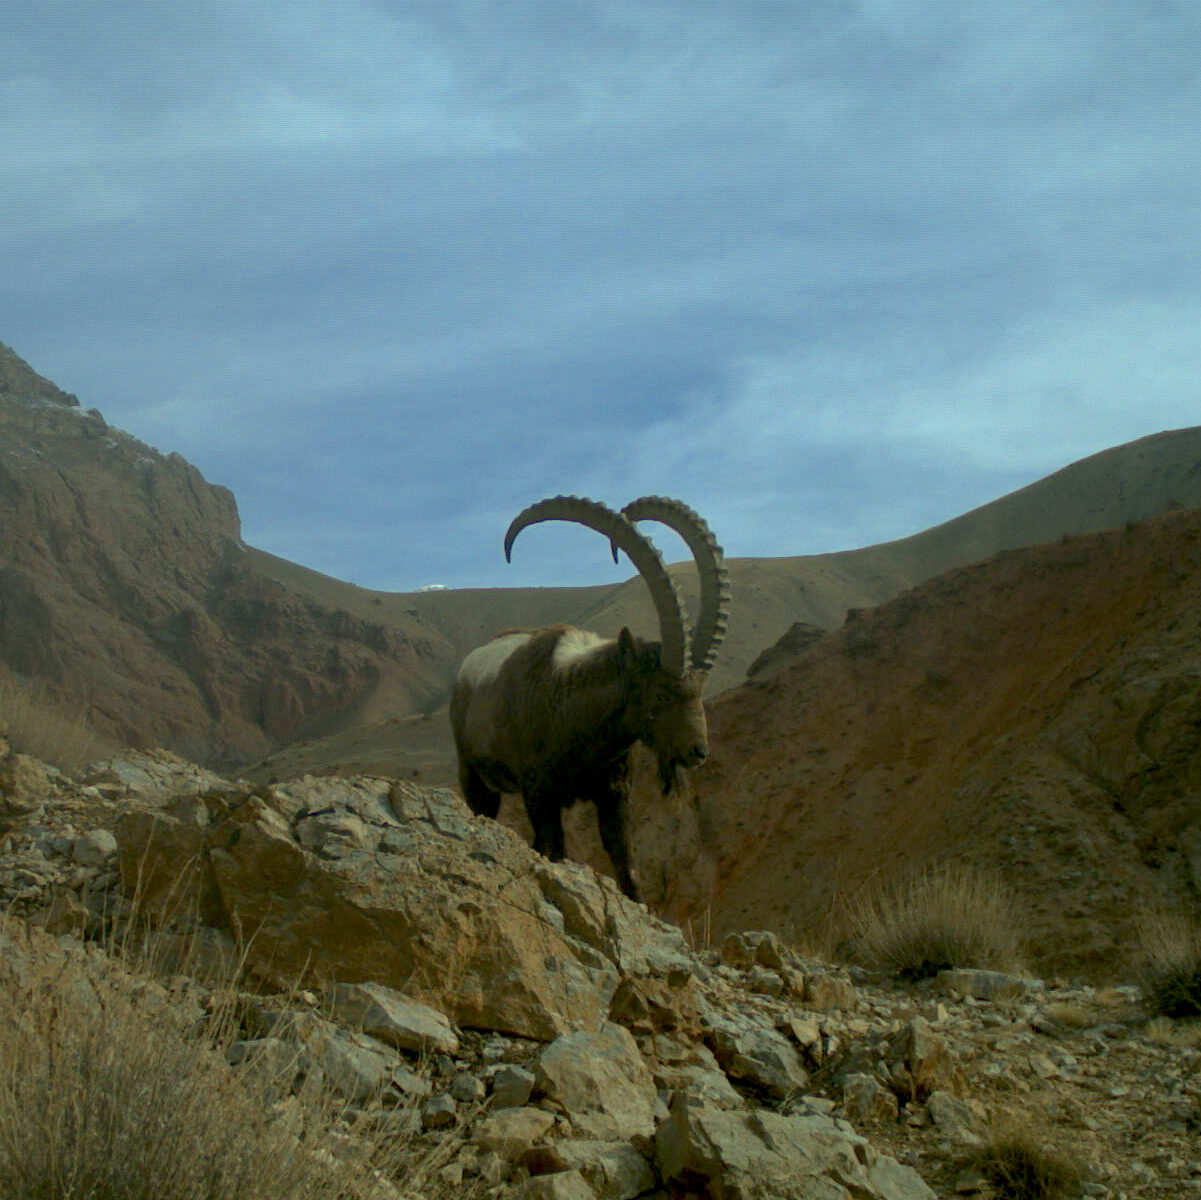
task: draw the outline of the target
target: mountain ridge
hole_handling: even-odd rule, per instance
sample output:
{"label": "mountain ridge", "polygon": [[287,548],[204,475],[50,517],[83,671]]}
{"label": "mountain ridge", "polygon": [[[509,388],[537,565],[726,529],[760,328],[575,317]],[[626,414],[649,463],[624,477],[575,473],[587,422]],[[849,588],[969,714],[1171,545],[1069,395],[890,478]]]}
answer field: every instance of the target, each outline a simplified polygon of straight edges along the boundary
{"label": "mountain ridge", "polygon": [[[636,577],[601,587],[384,593],[356,587],[244,544],[233,494],[210,483],[178,454],[164,455],[115,428],[0,345],[0,495],[7,516],[0,530],[0,667],[38,683],[68,707],[85,706],[88,720],[103,735],[136,746],[160,745],[214,767],[245,766],[264,759],[264,773],[297,769],[293,748],[304,745],[304,769],[346,771],[369,767],[439,781],[449,777],[449,736],[442,709],[461,656],[499,628],[580,621],[608,636],[627,624],[652,637],[658,628],[646,589]],[[894,542],[824,555],[728,560],[735,594],[730,629],[709,686],[712,697],[743,682],[748,667],[799,622],[828,629],[840,625],[847,611],[873,607],[958,561],[970,561],[1012,546],[1143,518],[1172,504],[1201,505],[1200,427],[1157,434],[1102,452],[953,520]],[[696,604],[691,563],[670,566],[688,602]]]}

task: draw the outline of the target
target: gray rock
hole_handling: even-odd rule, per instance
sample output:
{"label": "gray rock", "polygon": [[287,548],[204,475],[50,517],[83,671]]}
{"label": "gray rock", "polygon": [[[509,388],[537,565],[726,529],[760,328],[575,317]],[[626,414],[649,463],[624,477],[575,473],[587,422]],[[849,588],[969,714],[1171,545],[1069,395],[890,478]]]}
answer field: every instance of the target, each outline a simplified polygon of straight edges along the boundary
{"label": "gray rock", "polygon": [[358,851],[375,849],[376,840],[369,826],[355,814],[335,811],[301,819],[295,826],[296,837],[300,844],[325,858],[333,859],[344,857]]}
{"label": "gray rock", "polygon": [[656,1133],[656,1149],[661,1173],[666,1181],[687,1181],[695,1192],[697,1179],[702,1181],[709,1195],[751,1200],[845,1200],[849,1194],[860,1200],[935,1200],[934,1194],[913,1170],[874,1152],[863,1138],[838,1126],[832,1118],[816,1112],[787,1116],[767,1111],[736,1113],[691,1107],[677,1096],[668,1119]]}
{"label": "gray rock", "polygon": [[649,1135],[653,1130],[656,1089],[632,1035],[622,1027],[606,1021],[595,1035],[583,1032],[562,1035],[542,1051],[537,1064],[535,1088],[564,1107],[576,1129],[584,1136],[605,1140],[617,1140]]}
{"label": "gray rock", "polygon": [[333,1012],[339,1020],[399,1048],[420,1053],[437,1052],[452,1054],[458,1051],[459,1042],[446,1017],[436,1009],[409,999],[389,987],[375,983],[347,983],[335,985],[325,994]]}
{"label": "gray rock", "polygon": [[393,1073],[398,1064],[396,1055],[363,1035],[352,1033],[311,1016],[303,1019],[298,1027],[315,1064],[333,1088],[352,1102],[361,1104],[381,1096],[390,1085]]}
{"label": "gray rock", "polygon": [[747,984],[751,991],[763,994],[777,996],[782,994],[785,989],[784,981],[778,972],[761,965],[757,964],[750,968],[747,979]]}
{"label": "gray rock", "polygon": [[298,1078],[307,1069],[308,1055],[300,1046],[284,1039],[268,1037],[267,1038],[243,1040],[233,1043],[226,1052],[226,1060],[235,1068],[252,1073],[263,1085],[285,1097],[293,1091]]}
{"label": "gray rock", "polygon": [[533,1073],[523,1068],[512,1065],[505,1065],[496,1070],[492,1077],[492,1103],[494,1108],[522,1107],[528,1103],[535,1083],[535,1077]]}
{"label": "gray rock", "polygon": [[716,1058],[728,1075],[766,1092],[775,1098],[782,1099],[801,1091],[808,1085],[808,1077],[796,1048],[783,1035],[772,1029],[753,1028],[740,1031],[721,1029],[715,1030],[714,1041]]}
{"label": "gray rock", "polygon": [[936,1200],[936,1195],[913,1168],[899,1163],[889,1156],[879,1155],[867,1168],[868,1181],[881,1200]]}
{"label": "gray rock", "polygon": [[450,1089],[451,1096],[457,1101],[464,1103],[474,1103],[483,1099],[486,1093],[486,1089],[484,1084],[476,1075],[466,1072],[457,1075],[452,1082]]}
{"label": "gray rock", "polygon": [[185,761],[166,751],[158,750],[145,752],[128,750],[114,757],[91,764],[81,782],[98,787],[104,792],[133,797],[150,804],[163,804],[175,797],[229,789],[228,781],[201,767]]}
{"label": "gray rock", "polygon": [[725,1112],[705,1107],[692,1107],[676,1096],[669,1119],[658,1128],[655,1141],[659,1169],[666,1182],[688,1181],[695,1191],[697,1180],[703,1181],[708,1195],[737,1197],[741,1200],[775,1200],[786,1195],[792,1200],[845,1200],[847,1184],[859,1185],[861,1195],[869,1195],[866,1173],[857,1151],[863,1140],[840,1131],[829,1118],[818,1116],[783,1116],[769,1111]]}
{"label": "gray rock", "polygon": [[594,1192],[578,1171],[568,1171],[547,1175],[537,1176],[529,1179],[518,1194],[521,1200],[596,1200]]}
{"label": "gray rock", "polygon": [[96,829],[77,836],[72,840],[70,852],[73,861],[85,866],[99,866],[116,856],[118,844],[114,835],[106,829]]}
{"label": "gray rock", "polygon": [[453,1097],[446,1093],[442,1093],[429,1098],[423,1104],[421,1110],[421,1120],[423,1128],[430,1130],[444,1129],[454,1124],[457,1116],[457,1105]]}
{"label": "gray rock", "polygon": [[713,1054],[702,1043],[689,1047],[672,1061],[661,1064],[654,1072],[656,1084],[667,1093],[682,1092],[689,1100],[725,1109],[740,1108],[745,1105],[742,1097],[722,1070]]}
{"label": "gray rock", "polygon": [[506,1162],[515,1160],[544,1138],[555,1125],[554,1115],[540,1108],[522,1107],[499,1110],[489,1115],[481,1123],[473,1135],[473,1142],[482,1152],[494,1154]]}
{"label": "gray rock", "polygon": [[629,1200],[653,1190],[656,1181],[653,1169],[643,1156],[628,1142],[602,1142],[590,1140],[562,1141],[556,1148],[556,1156],[566,1169],[578,1171],[588,1184],[598,1200]]}
{"label": "gray rock", "polygon": [[[220,797],[206,798],[207,820],[136,808],[123,814],[119,831],[121,876],[127,889],[139,887],[146,912],[157,915],[192,907],[202,922],[223,929],[255,929],[247,945],[247,967],[283,991],[303,977],[383,983],[445,1013],[458,1025],[546,1041],[573,1029],[595,1029],[606,1016],[620,976],[614,955],[637,970],[689,963],[680,932],[664,925],[585,869],[547,863],[501,823],[473,816],[455,792],[376,780],[308,779],[276,785],[227,805]],[[372,841],[391,828],[414,840],[410,854],[382,854],[352,838],[332,857],[314,853],[297,839],[297,828],[325,810],[350,815],[370,829]],[[570,919],[549,901],[544,881],[563,875],[592,881],[557,893],[574,911]]]}

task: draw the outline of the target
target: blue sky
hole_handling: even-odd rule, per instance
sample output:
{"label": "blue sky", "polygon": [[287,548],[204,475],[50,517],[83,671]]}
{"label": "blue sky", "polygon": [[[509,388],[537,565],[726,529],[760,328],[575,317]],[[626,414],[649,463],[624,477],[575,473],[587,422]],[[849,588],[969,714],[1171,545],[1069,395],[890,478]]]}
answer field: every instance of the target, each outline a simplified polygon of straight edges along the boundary
{"label": "blue sky", "polygon": [[0,338],[88,407],[165,452],[178,451],[237,495],[247,542],[357,584],[379,588],[580,584],[621,578],[602,540],[578,528],[529,530],[506,567],[500,541],[510,518],[529,501],[564,491],[619,504],[644,493],[676,494],[704,513],[731,555],[786,555],[847,549],[904,536],[984,503],[1090,453],[1160,430],[1198,424],[1201,402],[1201,7],[1192,0],[944,0],[633,0],[178,0],[7,0],[0,15]]}

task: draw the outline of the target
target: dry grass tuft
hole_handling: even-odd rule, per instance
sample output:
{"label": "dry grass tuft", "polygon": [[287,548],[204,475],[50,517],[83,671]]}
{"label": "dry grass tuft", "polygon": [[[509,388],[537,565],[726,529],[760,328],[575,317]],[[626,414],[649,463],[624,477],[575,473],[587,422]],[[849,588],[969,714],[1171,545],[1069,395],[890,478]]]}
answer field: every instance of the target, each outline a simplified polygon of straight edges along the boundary
{"label": "dry grass tuft", "polygon": [[1201,922],[1189,914],[1177,912],[1161,912],[1147,915],[1137,924],[1140,947],[1139,980],[1147,1004],[1153,1013],[1172,1018],[1188,1018],[1201,1016]]}
{"label": "dry grass tuft", "polygon": [[856,955],[867,963],[890,968],[903,978],[921,979],[953,966],[1016,970],[1020,963],[1019,923],[1009,900],[999,883],[975,869],[961,864],[947,864],[906,877],[890,885],[873,885],[848,905],[849,940]]}
{"label": "dry grass tuft", "polygon": [[52,701],[43,687],[6,676],[0,678],[0,729],[16,750],[68,772],[78,770],[112,750],[112,746],[86,724],[82,714],[74,715]]}
{"label": "dry grass tuft", "polygon": [[[294,1097],[259,1071],[229,1068],[223,1052],[237,1035],[233,1000],[200,1018],[198,1010],[171,1006],[164,987],[119,965],[63,956],[54,961],[6,951],[0,963],[0,1159],[0,1195],[35,1200],[235,1200],[267,1196],[301,1200],[374,1200],[379,1195],[433,1197],[458,1193],[437,1187],[413,1156],[412,1140],[364,1130],[326,1096]],[[9,951],[23,939],[17,921],[0,922],[0,945]],[[391,1178],[388,1190],[381,1189],[381,1173]]]}
{"label": "dry grass tuft", "polygon": [[1097,1023],[1094,1013],[1086,1006],[1078,1002],[1066,1001],[1050,1003],[1043,1010],[1044,1016],[1067,1028],[1078,1030],[1085,1029]]}
{"label": "dry grass tuft", "polygon": [[1157,1016],[1148,1022],[1145,1028],[1145,1035],[1151,1042],[1179,1049],[1191,1049],[1201,1045],[1201,1021],[1193,1020],[1177,1022],[1166,1016]]}
{"label": "dry grass tuft", "polygon": [[1012,1124],[996,1129],[974,1158],[974,1165],[990,1183],[998,1200],[1067,1200],[1080,1195],[1083,1181],[1078,1165],[1068,1157],[1040,1143],[1024,1125]]}

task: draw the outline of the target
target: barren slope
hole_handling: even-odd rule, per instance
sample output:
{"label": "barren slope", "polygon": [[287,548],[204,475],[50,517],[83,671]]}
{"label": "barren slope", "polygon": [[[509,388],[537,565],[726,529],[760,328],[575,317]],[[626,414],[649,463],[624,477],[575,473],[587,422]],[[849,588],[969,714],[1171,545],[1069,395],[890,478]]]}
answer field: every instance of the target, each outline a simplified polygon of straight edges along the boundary
{"label": "barren slope", "polygon": [[726,693],[712,705],[713,758],[697,774],[696,804],[672,815],[661,806],[647,818],[647,876],[658,885],[657,902],[677,919],[699,921],[710,908],[715,931],[761,926],[796,933],[823,919],[833,902],[874,875],[955,857],[995,867],[1024,900],[1035,959],[1042,968],[1083,968],[1119,953],[1131,918],[1148,902],[1195,895],[1201,887],[1201,582],[1201,514],[1191,510],[1104,533],[1006,553],[937,578],[829,633],[768,679]]}
{"label": "barren slope", "polygon": [[[710,683],[712,697],[742,682],[754,660],[798,622],[830,629],[840,625],[847,610],[872,607],[941,572],[1007,549],[1117,526],[1174,508],[1201,506],[1201,427],[1159,434],[1091,456],[1029,486],[946,523],[899,541],[836,554],[768,559],[728,559],[734,598],[729,633]],[[379,593],[379,604],[409,607],[445,635],[459,656],[498,628],[558,621],[581,624],[611,637],[625,624],[648,636],[655,636],[655,616],[644,585],[635,579],[609,588],[453,591],[391,597]],[[387,769],[439,783],[453,780],[453,755],[446,715],[437,711],[427,723],[406,722],[376,703],[374,728],[340,723],[325,743],[308,743],[300,754],[287,746],[266,764],[263,773],[285,775],[299,769],[351,772]],[[694,570],[678,563],[671,572],[695,612]],[[336,583],[325,597],[329,603],[350,604],[340,590],[349,586]],[[455,662],[447,662],[444,676],[449,685]]]}
{"label": "barren slope", "polygon": [[449,650],[435,629],[407,614],[388,621],[302,596],[260,573],[242,541],[234,498],[226,489],[210,485],[180,455],[162,455],[117,429],[39,376],[6,348],[0,347],[0,661],[6,669],[33,681],[75,711],[83,708],[96,731],[128,745],[164,745],[206,763],[242,761],[337,719],[349,719],[363,698],[383,686],[410,712],[441,696]]}

